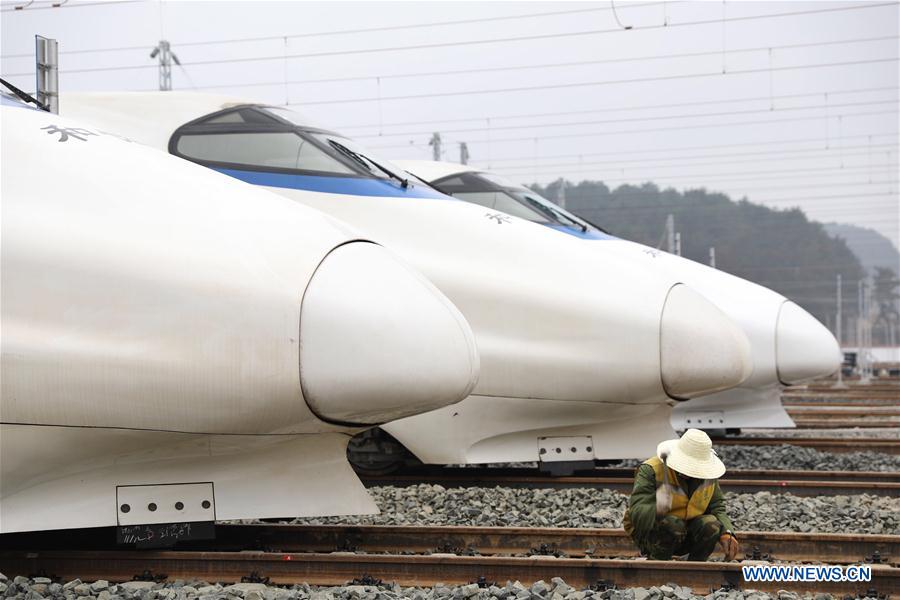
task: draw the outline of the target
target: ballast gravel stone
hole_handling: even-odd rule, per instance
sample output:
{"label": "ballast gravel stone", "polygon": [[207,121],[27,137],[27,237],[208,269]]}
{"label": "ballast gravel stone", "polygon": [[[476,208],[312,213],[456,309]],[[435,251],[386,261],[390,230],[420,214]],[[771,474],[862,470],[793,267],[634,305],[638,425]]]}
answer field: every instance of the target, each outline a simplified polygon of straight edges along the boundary
{"label": "ballast gravel stone", "polygon": [[[381,513],[377,515],[301,518],[291,522],[301,524],[449,525],[527,527],[620,528],[629,496],[612,490],[584,488],[447,488],[440,485],[420,484],[406,487],[382,486],[368,488]],[[729,515],[737,528],[741,530],[886,534],[900,534],[900,498],[869,495],[806,497],[766,492],[751,494],[726,493]]]}
{"label": "ballast gravel stone", "polygon": [[[528,585],[518,581],[502,583],[475,583],[457,586],[438,584],[432,587],[403,587],[392,583],[362,584],[324,587],[301,584],[285,587],[277,587],[260,584],[238,584],[232,585],[193,580],[153,583],[149,586],[109,585],[104,589],[76,580],[76,585],[52,583],[44,593],[36,591],[35,586],[46,585],[20,576],[11,582],[0,573],[0,596],[7,600],[41,600],[47,598],[57,600],[212,600],[664,600],[841,600],[829,594],[799,594],[782,590],[774,594],[749,590],[695,590],[672,583],[646,588],[641,587],[609,590],[576,589],[557,577],[548,582],[540,581]],[[87,585],[90,595],[76,596],[72,590],[81,585]]]}
{"label": "ballast gravel stone", "polygon": [[829,438],[861,438],[896,439],[900,433],[900,427],[856,427],[852,428],[820,429],[805,429],[801,428],[793,429],[742,429],[739,438],[795,438],[806,439]]}
{"label": "ballast gravel stone", "polygon": [[[760,446],[722,445],[715,446],[716,452],[729,469],[767,469],[790,470],[847,471],[865,471],[900,472],[900,456],[870,451],[861,451],[845,453],[822,452],[813,448],[785,444]],[[612,466],[621,467],[635,467],[642,461],[638,460],[624,460]]]}

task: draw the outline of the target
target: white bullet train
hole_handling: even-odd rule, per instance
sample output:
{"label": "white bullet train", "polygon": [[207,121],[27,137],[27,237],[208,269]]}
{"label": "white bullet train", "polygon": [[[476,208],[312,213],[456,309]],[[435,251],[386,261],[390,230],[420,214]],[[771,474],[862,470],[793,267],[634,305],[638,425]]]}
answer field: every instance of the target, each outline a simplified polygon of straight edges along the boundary
{"label": "white bullet train", "polygon": [[284,198],[72,120],[31,108],[4,95],[2,108],[2,392],[0,396],[0,533],[225,519],[377,513],[377,508],[345,459],[348,438],[368,426],[452,404],[468,396],[478,377],[478,358],[472,331],[457,308],[420,274],[390,252],[339,221]]}
{"label": "white bullet train", "polygon": [[836,339],[820,322],[793,302],[772,290],[699,263],[609,235],[525,187],[475,167],[445,162],[403,160],[394,163],[425,180],[448,195],[524,218],[586,241],[606,254],[641,259],[656,266],[686,283],[712,301],[742,328],[752,344],[753,372],[742,385],[733,389],[696,398],[675,406],[671,422],[676,429],[695,427],[710,429],[795,427],[781,404],[781,391],[784,386],[797,384],[834,373],[840,365],[841,357]]}
{"label": "white bullet train", "polygon": [[714,305],[674,277],[662,275],[633,258],[593,251],[575,239],[493,209],[455,200],[401,174],[402,170],[382,161],[340,135],[317,127],[292,110],[199,93],[140,93],[63,94],[60,104],[63,113],[265,188],[326,212],[378,239],[423,272],[460,309],[473,328],[481,361],[481,376],[471,396],[458,404],[384,426],[423,462],[441,464],[528,461],[568,463],[649,455],[660,439],[671,437],[670,414],[674,401],[733,387],[750,374],[749,343],[743,333]]}

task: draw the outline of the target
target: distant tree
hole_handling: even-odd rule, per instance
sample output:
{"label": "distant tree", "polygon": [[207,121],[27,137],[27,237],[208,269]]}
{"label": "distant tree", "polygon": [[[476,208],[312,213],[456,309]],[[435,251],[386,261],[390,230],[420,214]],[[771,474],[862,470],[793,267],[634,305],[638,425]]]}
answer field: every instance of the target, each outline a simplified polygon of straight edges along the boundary
{"label": "distant tree", "polygon": [[[888,345],[893,346],[897,344],[897,333],[900,328],[900,313],[897,308],[897,303],[900,299],[900,295],[895,290],[900,284],[896,272],[889,268],[877,267],[873,280],[874,284],[873,299],[877,309],[877,315],[873,324],[873,329],[882,333],[878,338]],[[875,331],[872,339],[876,338]]]}
{"label": "distant tree", "polygon": [[844,306],[844,332],[857,309],[857,283],[866,275],[859,261],[843,240],[830,237],[819,222],[810,221],[800,209],[775,210],[743,199],[734,202],[725,194],[699,189],[682,191],[660,188],[654,184],[624,185],[614,189],[599,181],[583,181],[577,184],[558,180],[544,187],[535,184],[532,189],[552,200],[557,198],[557,187],[565,184],[566,207],[617,236],[654,247],[666,248],[664,236],[667,216],[673,214],[676,229],[681,235],[683,256],[708,265],[710,246],[715,248],[717,268],[773,289],[800,304],[822,322],[834,329],[836,310],[836,275],[842,274]]}

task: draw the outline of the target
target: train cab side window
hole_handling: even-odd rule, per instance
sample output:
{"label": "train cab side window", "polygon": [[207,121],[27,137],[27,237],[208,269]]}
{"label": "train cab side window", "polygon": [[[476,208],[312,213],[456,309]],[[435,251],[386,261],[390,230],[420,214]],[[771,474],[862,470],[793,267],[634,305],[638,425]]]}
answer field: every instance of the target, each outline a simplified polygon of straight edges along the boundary
{"label": "train cab side window", "polygon": [[177,140],[176,150],[178,154],[197,161],[259,167],[321,172],[342,175],[356,175],[352,169],[293,132],[244,132],[240,133],[184,133]]}

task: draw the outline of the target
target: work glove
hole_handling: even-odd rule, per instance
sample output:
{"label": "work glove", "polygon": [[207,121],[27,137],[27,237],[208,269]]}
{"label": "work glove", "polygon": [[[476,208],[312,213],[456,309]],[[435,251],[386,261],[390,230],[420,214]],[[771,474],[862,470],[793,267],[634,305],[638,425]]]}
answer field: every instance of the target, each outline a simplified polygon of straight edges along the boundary
{"label": "work glove", "polygon": [[659,486],[656,491],[656,512],[657,520],[667,515],[672,505],[672,500],[674,492],[669,480],[667,461],[668,453],[663,453],[660,457],[663,463],[664,476],[662,485]]}
{"label": "work glove", "polygon": [[671,508],[672,504],[673,492],[672,486],[668,483],[664,483],[657,488],[656,495],[656,515],[658,519],[666,516]]}
{"label": "work glove", "polygon": [[719,537],[719,544],[722,546],[726,561],[734,560],[739,552],[739,543],[733,535],[729,533],[725,533]]}

